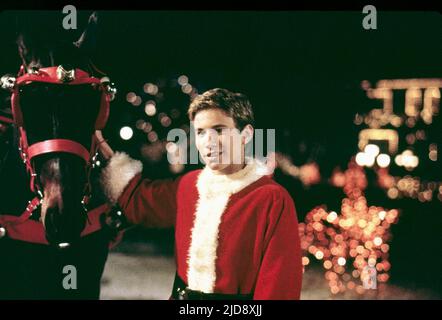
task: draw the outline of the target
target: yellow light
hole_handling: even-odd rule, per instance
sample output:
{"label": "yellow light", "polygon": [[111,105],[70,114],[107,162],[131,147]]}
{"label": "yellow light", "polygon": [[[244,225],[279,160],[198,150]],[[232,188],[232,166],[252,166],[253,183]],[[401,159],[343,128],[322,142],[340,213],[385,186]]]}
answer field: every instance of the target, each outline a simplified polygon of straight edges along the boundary
{"label": "yellow light", "polygon": [[140,96],[136,96],[134,101],[131,103],[135,106],[139,106],[142,102],[142,100]]}
{"label": "yellow light", "polygon": [[378,165],[383,168],[388,167],[390,163],[390,156],[386,154],[379,154],[376,160]]}
{"label": "yellow light", "polygon": [[363,219],[360,219],[358,222],[358,226],[361,228],[365,228],[367,225],[367,221]]}
{"label": "yellow light", "polygon": [[398,166],[402,166],[403,164],[402,159],[402,155],[397,155],[395,158],[395,162]]}
{"label": "yellow light", "polygon": [[346,259],[343,257],[338,258],[338,261],[337,261],[340,266],[344,266],[346,263]]}
{"label": "yellow light", "polygon": [[411,155],[405,155],[405,153],[402,157],[403,162],[403,166],[407,167],[411,167],[412,166],[413,158],[415,156]]}
{"label": "yellow light", "polygon": [[364,294],[365,291],[363,287],[359,285],[359,286],[356,287],[356,292],[361,295]]}
{"label": "yellow light", "polygon": [[376,87],[379,88],[402,89],[416,88],[422,88],[433,87],[435,88],[442,87],[442,79],[438,78],[429,78],[425,79],[391,79],[381,80],[377,82]]}
{"label": "yellow light", "polygon": [[324,261],[323,265],[325,269],[330,269],[332,266],[332,262],[329,260],[325,260],[327,261]]}
{"label": "yellow light", "polygon": [[171,122],[171,119],[167,116],[163,116],[165,117],[162,117],[160,121],[162,125],[162,126],[166,127],[170,126]]}
{"label": "yellow light", "polygon": [[387,192],[387,196],[391,199],[396,199],[398,197],[399,193],[399,191],[395,188],[389,188]]}
{"label": "yellow light", "polygon": [[344,237],[340,234],[339,234],[335,236],[335,241],[338,243],[340,243],[344,241]]}
{"label": "yellow light", "polygon": [[414,127],[416,123],[416,120],[413,118],[408,118],[406,121],[406,125],[410,128]]}
{"label": "yellow light", "polygon": [[137,95],[133,92],[129,92],[126,96],[126,98],[127,102],[131,103],[135,102],[136,96]]}
{"label": "yellow light", "polygon": [[395,127],[400,127],[402,123],[402,119],[401,118],[397,116],[393,116],[390,121],[391,124]]}
{"label": "yellow light", "polygon": [[364,149],[364,152],[369,155],[373,157],[377,156],[379,154],[380,150],[378,146],[374,144],[367,144]]}
{"label": "yellow light", "polygon": [[156,95],[158,92],[158,87],[154,84],[150,83],[146,83],[143,87],[144,92],[151,95]]}
{"label": "yellow light", "polygon": [[156,107],[154,102],[152,101],[148,101],[145,106],[145,113],[149,116],[154,116],[156,113]]}
{"label": "yellow light", "polygon": [[187,84],[188,84],[189,79],[188,78],[186,75],[180,75],[182,76],[178,77],[178,81],[179,85],[183,86]]}
{"label": "yellow light", "polygon": [[431,190],[428,190],[424,191],[424,196],[425,200],[430,201],[432,200],[432,192]]}
{"label": "yellow light", "polygon": [[315,255],[315,257],[319,260],[320,260],[324,257],[324,253],[322,251],[318,250]]}
{"label": "yellow light", "polygon": [[169,153],[173,153],[177,151],[178,147],[177,147],[176,143],[172,142],[168,142],[166,145],[166,149]]}
{"label": "yellow light", "polygon": [[152,129],[152,124],[148,123],[150,122],[145,122],[143,127],[143,131],[146,133],[149,133]]}
{"label": "yellow light", "polygon": [[410,133],[411,134],[407,134],[407,137],[406,135],[405,140],[407,140],[407,143],[410,144],[414,144],[416,141],[416,136],[415,138],[414,134]]}
{"label": "yellow light", "polygon": [[371,241],[367,241],[365,242],[365,246],[367,249],[371,249],[373,247],[373,243]]}
{"label": "yellow light", "polygon": [[431,95],[434,98],[440,99],[440,92],[438,88],[432,88]]}
{"label": "yellow light", "polygon": [[359,166],[364,166],[366,161],[366,156],[364,152],[359,152],[358,154],[357,152],[356,159],[355,158],[356,162]]}
{"label": "yellow light", "polygon": [[386,216],[387,212],[386,214],[386,211],[382,210],[384,211],[381,211],[378,213],[379,219],[384,220]]}
{"label": "yellow light", "polygon": [[374,165],[375,160],[374,156],[371,155],[364,152],[359,152],[356,156],[356,163],[360,166],[365,166],[370,167]]}
{"label": "yellow light", "polygon": [[354,282],[353,281],[349,281],[347,284],[347,288],[351,290],[353,290],[355,287],[356,286]]}
{"label": "yellow light", "polygon": [[411,160],[410,166],[413,168],[417,167],[419,163],[419,160],[417,156],[413,156]]}
{"label": "yellow light", "polygon": [[368,259],[368,265],[372,267],[375,266],[376,262],[376,259],[372,257]]}
{"label": "yellow light", "polygon": [[302,265],[304,265],[304,266],[309,264],[310,262],[309,258],[307,257],[302,257]]}
{"label": "yellow light", "polygon": [[339,293],[339,287],[335,286],[331,287],[331,290],[332,294],[336,294]]}
{"label": "yellow light", "polygon": [[150,131],[148,135],[148,139],[150,142],[154,142],[158,140],[158,136],[156,132],[152,131],[151,132]]}
{"label": "yellow light", "polygon": [[429,152],[429,159],[432,161],[437,161],[437,158],[438,154],[436,150],[433,150]]}
{"label": "yellow light", "polygon": [[335,211],[331,211],[327,216],[327,220],[330,224],[331,223],[337,218],[337,213]]}
{"label": "yellow light", "polygon": [[187,94],[191,93],[192,89],[193,89],[192,85],[188,84],[184,84],[186,85],[182,86],[182,92]]}
{"label": "yellow light", "polygon": [[142,130],[143,129],[145,125],[145,121],[141,119],[140,119],[136,121],[136,128],[140,130]]}
{"label": "yellow light", "polygon": [[382,243],[382,238],[378,237],[375,237],[373,241],[373,242],[375,245],[376,246],[380,246]]}
{"label": "yellow light", "polygon": [[131,127],[125,126],[120,129],[120,136],[123,140],[127,140],[131,139],[133,135],[133,131]]}
{"label": "yellow light", "polygon": [[418,130],[416,133],[416,138],[419,140],[425,140],[425,131],[423,130]]}
{"label": "yellow light", "polygon": [[368,156],[366,160],[366,165],[367,167],[371,167],[373,166],[375,162],[375,158],[371,156]]}

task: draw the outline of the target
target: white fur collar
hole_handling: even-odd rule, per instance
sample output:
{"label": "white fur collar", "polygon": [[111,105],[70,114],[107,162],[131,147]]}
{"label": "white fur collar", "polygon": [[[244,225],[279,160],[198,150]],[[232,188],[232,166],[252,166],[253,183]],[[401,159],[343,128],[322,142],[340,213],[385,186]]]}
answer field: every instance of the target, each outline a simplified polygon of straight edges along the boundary
{"label": "white fur collar", "polygon": [[111,204],[115,204],[132,178],[141,172],[143,167],[141,161],[135,160],[125,153],[123,152],[116,152],[109,161],[108,165],[102,171],[100,181],[107,199]]}
{"label": "white fur collar", "polygon": [[212,293],[214,289],[216,280],[216,255],[218,244],[218,233],[222,215],[227,207],[230,196],[240,191],[263,176],[267,174],[266,168],[256,160],[252,160],[242,170],[230,175],[216,175],[211,169],[206,166],[199,175],[197,183],[199,198],[196,208],[194,224],[192,231],[192,236],[188,256],[188,267],[187,276],[189,289],[202,291],[208,293]]}
{"label": "white fur collar", "polygon": [[207,166],[203,169],[198,178],[197,187],[200,197],[205,197],[210,198],[221,193],[231,195],[238,192],[267,173],[266,168],[264,164],[255,159],[248,159],[247,165],[241,170],[229,175],[225,175],[217,174]]}

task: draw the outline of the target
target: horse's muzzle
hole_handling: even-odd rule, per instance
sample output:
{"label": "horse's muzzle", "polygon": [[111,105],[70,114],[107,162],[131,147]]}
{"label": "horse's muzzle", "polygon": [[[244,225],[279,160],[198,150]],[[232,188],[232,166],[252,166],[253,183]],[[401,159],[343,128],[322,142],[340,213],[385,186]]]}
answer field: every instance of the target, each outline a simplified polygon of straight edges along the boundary
{"label": "horse's muzzle", "polygon": [[86,223],[86,215],[80,206],[77,210],[61,211],[56,207],[52,208],[48,208],[46,213],[44,222],[46,234],[46,238],[50,244],[62,249],[69,247],[78,242],[81,236],[81,233],[85,227]]}

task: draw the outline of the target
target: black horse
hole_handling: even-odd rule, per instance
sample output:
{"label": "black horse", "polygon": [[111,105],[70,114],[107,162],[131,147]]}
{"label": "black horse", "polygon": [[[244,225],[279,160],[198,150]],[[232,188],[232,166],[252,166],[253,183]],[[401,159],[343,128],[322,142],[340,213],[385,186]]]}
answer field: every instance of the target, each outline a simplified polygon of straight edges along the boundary
{"label": "black horse", "polygon": [[[4,108],[0,116],[0,197],[0,215],[11,215],[20,216],[28,205],[28,201],[37,196],[38,204],[29,219],[44,225],[44,235],[49,244],[36,243],[10,238],[4,228],[0,229],[0,299],[99,299],[101,278],[108,253],[109,244],[115,235],[107,228],[103,227],[84,236],[79,236],[90,221],[84,202],[88,189],[94,190],[88,208],[102,207],[105,201],[94,178],[100,175],[90,165],[85,165],[85,159],[69,152],[46,152],[35,156],[30,163],[33,168],[33,177],[29,175],[23,161],[23,149],[19,150],[21,136],[16,125],[1,120],[12,116],[10,108]],[[77,142],[87,150],[91,149],[97,118],[100,114],[101,95],[97,91],[101,84],[68,85],[43,82],[32,82],[20,88],[20,106],[28,145],[55,139]],[[83,70],[92,75],[102,77],[88,58],[95,44],[98,18],[95,12],[90,16],[87,28],[78,41],[67,41],[66,32],[42,33],[35,24],[26,26],[26,21],[21,21],[17,42],[22,68],[22,74],[38,74],[43,68],[60,66],[57,70]],[[40,13],[39,19],[33,19],[47,24],[53,13]],[[31,191],[31,186],[36,186],[37,190]],[[8,85],[3,78],[3,87]],[[54,25],[52,30],[59,30]],[[30,185],[31,178],[35,179]]]}

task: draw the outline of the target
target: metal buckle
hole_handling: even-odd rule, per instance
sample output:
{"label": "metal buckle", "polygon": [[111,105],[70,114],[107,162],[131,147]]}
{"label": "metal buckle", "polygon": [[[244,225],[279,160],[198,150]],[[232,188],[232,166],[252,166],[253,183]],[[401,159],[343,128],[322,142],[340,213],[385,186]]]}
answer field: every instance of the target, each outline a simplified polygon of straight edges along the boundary
{"label": "metal buckle", "polygon": [[186,289],[177,288],[178,298],[178,300],[188,300],[188,297]]}
{"label": "metal buckle", "polygon": [[16,83],[16,77],[11,75],[5,75],[0,78],[0,87],[3,89],[8,90],[12,90],[14,87]]}
{"label": "metal buckle", "polygon": [[59,65],[56,71],[56,73],[57,77],[60,82],[70,82],[74,80],[75,80],[75,69],[69,70],[65,70],[62,65]]}

